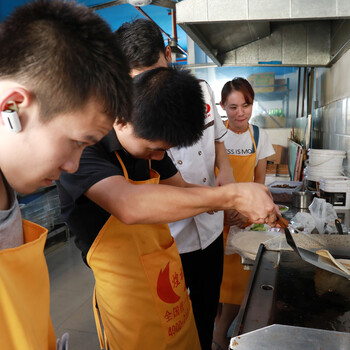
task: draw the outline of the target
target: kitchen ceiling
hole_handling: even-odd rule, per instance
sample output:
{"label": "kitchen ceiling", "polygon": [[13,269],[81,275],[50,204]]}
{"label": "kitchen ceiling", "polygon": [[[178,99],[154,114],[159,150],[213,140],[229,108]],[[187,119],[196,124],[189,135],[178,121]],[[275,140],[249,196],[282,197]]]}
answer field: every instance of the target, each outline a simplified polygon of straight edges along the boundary
{"label": "kitchen ceiling", "polygon": [[[99,15],[106,20],[112,29],[112,30],[117,30],[123,22],[131,21],[136,18],[146,18],[137,9],[125,0],[117,0],[113,1],[107,0],[76,0],[76,2],[86,5],[86,6],[94,8]],[[141,7],[141,9],[155,21],[168,35],[172,36],[172,19],[170,13],[172,7],[175,7],[176,0],[153,0],[151,5]],[[12,0],[10,1],[0,0],[0,22],[17,7],[34,0]],[[178,43],[183,49],[187,51],[187,34],[177,25],[177,35]],[[166,35],[163,39],[167,40]]]}
{"label": "kitchen ceiling", "polygon": [[165,7],[166,8],[175,9],[175,2],[171,0],[115,0],[111,1],[104,1],[100,4],[90,6],[97,10],[117,5],[126,4],[128,3],[134,6],[144,6],[149,4],[157,6]]}
{"label": "kitchen ceiling", "polygon": [[[192,54],[193,48],[187,48],[187,41],[186,34],[203,50],[216,65],[239,66],[277,65],[288,66],[330,66],[340,58],[350,47],[350,0],[271,0],[267,1],[257,0],[184,0],[179,2],[170,0],[153,0],[152,5],[141,7],[165,32],[171,35],[172,31],[170,9],[166,6],[171,6],[176,3],[176,9],[178,40],[180,46]],[[127,0],[76,0],[79,2],[94,8],[111,26],[114,31],[124,22],[143,16],[134,6],[127,4]],[[31,0],[12,0],[11,2],[0,1],[0,21],[17,6]]]}
{"label": "kitchen ceiling", "polygon": [[350,47],[350,1],[346,0],[271,0],[267,1],[257,0],[185,0],[176,4],[177,22],[188,35],[218,66],[225,65],[273,65],[296,66],[330,66],[340,58]]}

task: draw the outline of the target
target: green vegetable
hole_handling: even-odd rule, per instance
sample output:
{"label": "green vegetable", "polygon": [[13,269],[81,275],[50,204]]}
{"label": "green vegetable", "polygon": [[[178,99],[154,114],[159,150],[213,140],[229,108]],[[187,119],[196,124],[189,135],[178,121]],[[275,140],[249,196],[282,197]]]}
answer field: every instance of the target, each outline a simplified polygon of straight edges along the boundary
{"label": "green vegetable", "polygon": [[250,229],[250,230],[255,231],[266,231],[265,225],[263,224],[253,224],[251,228]]}
{"label": "green vegetable", "polygon": [[290,209],[286,206],[279,205],[278,207],[279,207],[280,212],[283,212],[288,210]]}

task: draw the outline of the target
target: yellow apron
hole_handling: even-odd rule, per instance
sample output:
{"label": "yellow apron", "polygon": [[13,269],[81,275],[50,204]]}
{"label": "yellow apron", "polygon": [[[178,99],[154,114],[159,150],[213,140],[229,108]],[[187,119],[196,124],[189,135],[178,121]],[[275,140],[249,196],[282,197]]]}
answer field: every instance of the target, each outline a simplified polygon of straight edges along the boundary
{"label": "yellow apron", "polygon": [[[95,318],[101,348],[117,350],[132,350],[136,349],[149,350],[200,350],[200,345],[189,296],[186,288],[181,261],[175,242],[171,235],[167,224],[147,225],[126,225],[111,215],[96,238],[87,255],[87,262],[92,269],[96,280],[94,298],[94,306]],[[116,154],[123,168],[125,178],[135,184],[159,184],[159,174],[150,168],[150,179],[145,181],[133,181],[128,178],[127,171],[117,152]]]}
{"label": "yellow apron", "polygon": [[[223,278],[220,293],[220,303],[228,303],[240,305],[242,301],[244,294],[250,275],[250,271],[244,270],[241,262],[241,258],[239,254],[228,255],[224,254],[224,259]],[[249,126],[249,130],[254,146],[255,152],[248,155],[228,155],[233,170],[233,174],[236,182],[252,182],[254,179],[254,173],[256,160],[257,148],[251,130]],[[226,246],[226,242],[229,230],[229,226],[225,226],[223,231],[224,243],[224,247]],[[225,126],[228,127],[228,120]]]}
{"label": "yellow apron", "polygon": [[45,257],[43,253],[45,243],[47,235],[47,229],[33,223],[23,220],[24,244],[15,248],[5,249],[0,251],[0,349],[9,350],[52,350],[56,349],[56,341],[49,313],[49,277]]}

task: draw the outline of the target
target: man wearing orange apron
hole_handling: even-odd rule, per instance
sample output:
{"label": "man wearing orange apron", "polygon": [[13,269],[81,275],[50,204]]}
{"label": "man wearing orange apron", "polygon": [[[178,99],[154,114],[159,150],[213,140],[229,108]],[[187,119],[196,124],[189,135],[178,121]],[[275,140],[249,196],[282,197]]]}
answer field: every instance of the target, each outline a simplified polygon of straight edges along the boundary
{"label": "man wearing orange apron", "polygon": [[[199,350],[200,346],[191,305],[186,286],[180,257],[174,240],[166,223],[152,223],[128,225],[103,207],[98,207],[99,201],[98,196],[94,197],[94,189],[104,182],[118,178],[142,190],[176,175],[178,171],[164,151],[176,140],[167,140],[165,136],[157,137],[155,142],[135,137],[130,125],[119,123],[100,143],[87,149],[84,153],[77,173],[62,176],[58,185],[63,214],[76,237],[77,246],[82,250],[84,260],[93,271],[96,282],[94,296],[94,305],[95,317],[101,348],[120,350],[128,349],[163,350]],[[149,81],[141,76],[135,78],[135,101],[143,98],[148,100],[151,106],[155,102],[146,95],[155,96],[150,82],[159,81],[158,85],[153,86],[153,90],[163,89],[165,93],[173,94],[176,89],[182,94],[190,94],[192,89],[193,103],[199,108],[192,121],[188,121],[195,128],[193,134],[186,134],[180,142],[189,143],[200,135],[203,124],[203,109],[199,84],[194,77],[185,72],[177,72],[168,68],[162,68],[148,73]],[[165,98],[163,103],[155,103],[152,109],[143,104],[140,115],[144,121],[158,113],[160,119],[162,109],[165,118],[175,120],[179,111],[183,112],[181,105],[171,112],[165,110]],[[191,88],[183,89],[176,85],[177,78],[193,85]],[[172,131],[173,127],[170,121],[166,125],[173,135],[177,137]],[[147,210],[153,211],[149,201],[145,198]],[[163,76],[167,76],[168,84]],[[128,208],[132,211],[138,208]]]}
{"label": "man wearing orange apron", "polygon": [[[223,266],[223,211],[218,211],[209,215],[205,213],[178,221],[169,223],[170,231],[175,240],[180,254],[187,286],[189,292],[201,346],[203,350],[211,350],[214,321],[218,306]],[[227,131],[216,108],[214,94],[208,83],[202,80],[201,85],[206,105],[205,126],[202,136],[199,141],[191,146],[170,148],[167,152],[173,162],[186,182],[214,187],[234,182],[224,143],[224,139]],[[168,67],[172,60],[171,46],[165,46],[162,33],[158,25],[151,20],[139,18],[122,24],[115,33],[118,40],[129,62],[131,76],[135,76],[143,71],[157,67]],[[221,170],[215,179],[214,172],[215,165]],[[206,288],[202,289],[205,283]]]}
{"label": "man wearing orange apron", "polygon": [[[156,343],[158,349],[200,349],[190,302],[186,287],[180,258],[174,241],[166,224],[150,225],[126,225],[113,216],[109,217],[90,248],[87,257],[87,262],[94,272],[96,280],[95,297],[95,317],[99,321],[99,311],[105,328],[106,340],[106,348],[109,348],[108,344],[117,344],[122,349],[136,349],[142,346],[143,349],[153,349]],[[150,175],[148,180],[136,181],[129,179],[128,173],[120,156],[116,153],[117,158],[123,170],[124,177],[134,184],[158,184],[160,176],[156,171],[150,169]],[[111,331],[121,329],[129,324],[131,327],[122,336],[122,332]],[[124,303],[131,295],[135,296],[131,302]],[[101,340],[101,327],[97,322]],[[116,310],[117,314],[113,315],[111,310]]]}
{"label": "man wearing orange apron", "polygon": [[[247,215],[253,214],[255,221],[259,217],[274,220],[274,205],[266,190],[260,185],[241,185],[235,184],[214,188],[204,188],[185,183],[165,151],[172,146],[190,145],[199,139],[204,124],[205,106],[199,82],[186,71],[179,71],[168,68],[157,68],[138,75],[134,78],[134,110],[131,120],[117,120],[112,131],[97,144],[86,149],[83,154],[78,171],[74,174],[62,174],[58,186],[63,216],[76,237],[76,244],[82,251],[84,260],[93,270],[96,282],[94,296],[95,318],[102,348],[117,350],[132,349],[159,350],[198,350],[200,345],[191,306],[184,279],[181,262],[176,246],[166,223],[212,210],[239,208]],[[246,195],[240,195],[241,190],[253,201],[247,205]]]}
{"label": "man wearing orange apron", "polygon": [[[86,198],[81,198],[82,204],[77,201],[73,215],[67,221],[76,236],[76,242],[88,264],[94,272],[96,283],[94,295],[94,312],[101,348],[112,349],[200,349],[190,302],[185,285],[181,262],[175,243],[166,224],[127,225],[100,208],[96,211],[96,204]],[[100,143],[87,150],[82,159],[80,169],[76,174],[79,178],[81,188],[88,187],[88,182],[95,181],[96,175],[100,177],[114,175],[121,176],[134,185],[159,184],[159,174],[150,168],[149,161],[132,157],[117,139],[116,133],[113,129]],[[67,176],[61,176],[59,190],[63,207],[71,195],[75,196],[76,188],[67,183]],[[169,158],[165,157],[162,161],[155,162],[163,177],[173,176],[176,172]],[[92,174],[92,178],[82,176],[83,171],[87,174],[94,167],[99,169],[99,174]],[[77,215],[85,219],[83,223],[73,218]],[[103,163],[100,157],[105,154]]]}
{"label": "man wearing orange apron", "polygon": [[23,232],[24,244],[13,248],[0,251],[0,298],[1,302],[0,317],[1,332],[0,339],[0,349],[47,349],[52,350],[56,349],[56,341],[49,313],[49,278],[45,258],[43,252],[47,234],[47,230],[37,225],[23,220]]}
{"label": "man wearing orange apron", "polygon": [[22,220],[16,193],[33,193],[37,188],[49,185],[57,179],[62,171],[73,172],[77,169],[83,148],[101,139],[111,128],[116,114],[124,116],[128,108],[128,95],[132,84],[127,72],[127,65],[123,59],[118,60],[119,48],[110,29],[103,20],[90,9],[75,4],[55,0],[31,2],[17,9],[0,24],[0,226],[0,350],[47,350],[66,349],[67,335],[58,340],[57,344],[50,316],[50,285],[44,250],[48,230],[33,223]]}

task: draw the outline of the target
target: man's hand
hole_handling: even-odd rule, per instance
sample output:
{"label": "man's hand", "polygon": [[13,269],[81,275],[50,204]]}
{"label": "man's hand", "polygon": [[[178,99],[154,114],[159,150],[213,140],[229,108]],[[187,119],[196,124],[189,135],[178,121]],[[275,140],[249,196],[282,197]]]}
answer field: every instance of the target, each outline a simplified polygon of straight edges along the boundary
{"label": "man's hand", "polygon": [[272,197],[268,189],[265,185],[249,182],[251,183],[238,183],[224,186],[220,188],[225,191],[225,196],[232,196],[233,203],[231,209],[235,209],[248,218],[253,223],[265,223],[271,226],[276,226],[276,207],[272,199]]}
{"label": "man's hand", "polygon": [[237,211],[235,210],[226,210],[224,213],[224,225],[227,226],[231,226],[235,225],[239,227],[240,228],[245,228],[248,220],[247,221],[247,217],[246,217]]}

